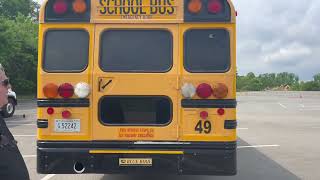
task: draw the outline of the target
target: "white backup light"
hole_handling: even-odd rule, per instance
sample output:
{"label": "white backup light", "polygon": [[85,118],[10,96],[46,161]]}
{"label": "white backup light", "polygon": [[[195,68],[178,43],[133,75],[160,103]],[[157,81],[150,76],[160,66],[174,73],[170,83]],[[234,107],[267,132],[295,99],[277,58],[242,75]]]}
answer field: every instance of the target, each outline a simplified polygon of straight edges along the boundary
{"label": "white backup light", "polygon": [[196,89],[194,85],[190,83],[184,83],[184,84],[181,89],[182,95],[186,98],[193,98],[191,97],[195,96],[196,92]]}
{"label": "white backup light", "polygon": [[75,89],[75,91],[74,89],[76,95],[80,98],[85,98],[89,95],[90,91],[90,88],[88,84],[84,82],[79,82],[81,83],[76,84]]}

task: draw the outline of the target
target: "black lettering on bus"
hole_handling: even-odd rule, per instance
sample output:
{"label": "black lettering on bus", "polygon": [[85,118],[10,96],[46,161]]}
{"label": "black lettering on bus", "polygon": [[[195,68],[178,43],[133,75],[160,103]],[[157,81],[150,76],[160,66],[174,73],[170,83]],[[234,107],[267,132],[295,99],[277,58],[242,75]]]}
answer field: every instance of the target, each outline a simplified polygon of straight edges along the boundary
{"label": "black lettering on bus", "polygon": [[138,6],[139,0],[132,0],[131,3],[131,11],[133,15],[135,15],[139,13],[139,9]]}
{"label": "black lettering on bus", "polygon": [[106,14],[106,0],[100,0],[100,3],[101,7],[99,12],[101,13],[99,14]]}
{"label": "black lettering on bus", "polygon": [[143,0],[140,0],[140,14],[143,15],[147,14],[145,10],[144,12],[143,6],[143,3],[142,2]]}
{"label": "black lettering on bus", "polygon": [[118,6],[121,4],[117,3],[120,1],[117,0],[110,0],[114,2],[114,12],[115,10],[114,14],[118,14],[119,8]]}
{"label": "black lettering on bus", "polygon": [[167,0],[167,5],[170,7],[167,8],[167,12],[170,16],[171,15],[175,13],[175,7],[173,5],[172,1],[175,1],[173,0]]}
{"label": "black lettering on bus", "polygon": [[123,14],[128,15],[126,14],[130,14],[130,3],[131,5],[130,0],[123,0],[123,5],[122,3],[123,8],[122,6],[123,10]]}
{"label": "black lettering on bus", "polygon": [[108,0],[107,3],[107,10],[108,14],[110,14],[111,15],[115,13],[115,9],[114,7],[112,11],[110,5],[110,0]]}
{"label": "black lettering on bus", "polygon": [[166,14],[166,8],[167,10],[166,5],[167,4],[166,1],[168,0],[160,0],[158,1],[159,9],[159,13],[163,15]]}
{"label": "black lettering on bus", "polygon": [[150,0],[150,14],[157,14],[158,11],[157,6],[157,0]]}

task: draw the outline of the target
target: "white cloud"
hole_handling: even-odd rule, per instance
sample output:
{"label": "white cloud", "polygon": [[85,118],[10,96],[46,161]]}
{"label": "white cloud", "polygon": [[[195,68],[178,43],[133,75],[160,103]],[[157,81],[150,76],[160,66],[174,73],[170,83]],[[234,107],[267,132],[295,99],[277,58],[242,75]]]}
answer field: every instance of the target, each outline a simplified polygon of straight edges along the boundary
{"label": "white cloud", "polygon": [[237,20],[238,26],[238,45],[237,54],[238,70],[240,74],[245,74],[251,71],[257,73],[263,73],[289,71],[298,74],[303,80],[312,79],[313,75],[320,72],[320,53],[318,53],[320,48],[320,36],[318,36],[320,29],[320,24],[318,18],[320,15],[320,1],[316,0],[303,1],[299,0],[253,0],[233,0],[238,14]]}
{"label": "white cloud", "polygon": [[300,62],[307,57],[312,53],[311,49],[298,43],[292,43],[285,47],[283,47],[271,53],[266,55],[264,59],[264,62],[269,63],[278,64],[291,65],[295,65]]}

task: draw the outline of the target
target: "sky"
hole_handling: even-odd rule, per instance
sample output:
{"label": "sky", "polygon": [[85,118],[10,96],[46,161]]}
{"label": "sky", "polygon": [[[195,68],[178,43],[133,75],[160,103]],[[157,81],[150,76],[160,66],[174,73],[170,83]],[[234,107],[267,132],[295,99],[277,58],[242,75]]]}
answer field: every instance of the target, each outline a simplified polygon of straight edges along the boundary
{"label": "sky", "polygon": [[[251,71],[257,74],[269,73],[286,72],[296,73],[303,80],[312,80],[314,75],[320,72],[320,22],[318,18],[320,17],[320,0],[314,0],[302,1],[300,0],[232,0],[238,13],[237,22],[237,66],[239,75],[244,75]],[[41,2],[44,0],[37,0],[36,1]],[[319,32],[319,37],[317,36]]]}

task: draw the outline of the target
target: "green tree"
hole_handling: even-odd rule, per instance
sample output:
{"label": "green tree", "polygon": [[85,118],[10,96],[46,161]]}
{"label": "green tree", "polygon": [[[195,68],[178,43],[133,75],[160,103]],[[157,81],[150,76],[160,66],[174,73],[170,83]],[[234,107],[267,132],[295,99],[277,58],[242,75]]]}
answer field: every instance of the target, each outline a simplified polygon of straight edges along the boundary
{"label": "green tree", "polygon": [[14,19],[19,15],[17,14],[21,14],[25,16],[31,16],[34,11],[34,7],[31,5],[37,4],[31,0],[0,0],[0,16],[2,16],[10,19]]}
{"label": "green tree", "polygon": [[34,93],[36,89],[36,81],[37,59],[37,25],[33,21],[31,17],[27,17],[20,14],[13,20],[2,17],[0,17],[0,62],[5,68],[8,76],[15,91],[19,93]]}
{"label": "green tree", "polygon": [[320,83],[320,73],[317,74],[313,76],[315,77],[313,77],[315,82],[318,83]]}

